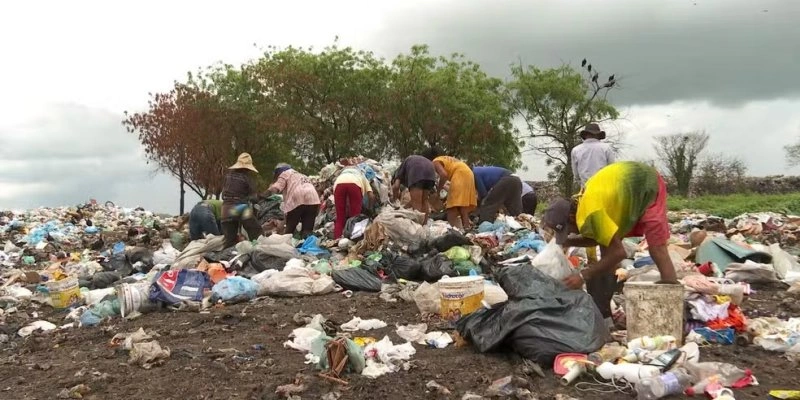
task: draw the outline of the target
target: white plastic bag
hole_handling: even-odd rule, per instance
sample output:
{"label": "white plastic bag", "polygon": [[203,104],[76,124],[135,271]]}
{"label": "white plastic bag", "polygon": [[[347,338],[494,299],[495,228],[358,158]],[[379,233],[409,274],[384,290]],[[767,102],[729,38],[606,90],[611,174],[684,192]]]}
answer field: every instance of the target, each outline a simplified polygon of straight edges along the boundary
{"label": "white plastic bag", "polygon": [[174,263],[180,252],[174,248],[169,240],[164,240],[162,244],[161,248],[153,253],[153,264],[163,264],[170,265]]}
{"label": "white plastic bag", "polygon": [[258,295],[267,295],[288,297],[292,297],[327,294],[333,291],[335,283],[331,277],[327,275],[321,275],[308,268],[292,267],[287,267],[284,271],[271,273],[267,276],[261,276],[265,271],[260,274],[253,277],[253,280],[257,282],[259,286]]}
{"label": "white plastic bag", "polygon": [[779,244],[776,243],[769,246],[769,251],[773,258],[773,265],[778,278],[789,284],[793,283],[793,281],[788,281],[790,276],[793,278],[797,277],[800,272],[800,264],[795,257],[782,249],[781,249]]}
{"label": "white plastic bag", "polygon": [[375,218],[374,222],[379,223],[384,227],[387,237],[392,240],[402,245],[408,245],[420,243],[426,239],[426,229],[420,224],[424,218],[424,214],[418,212],[413,210],[397,210],[385,209]]}
{"label": "white plastic bag", "polygon": [[507,301],[508,297],[504,290],[498,285],[484,282],[484,301],[490,306]]}
{"label": "white plastic bag", "polygon": [[414,293],[414,301],[421,313],[426,314],[439,314],[441,303],[440,292],[438,287],[438,283],[431,284],[424,281]]}
{"label": "white plastic bag", "polygon": [[533,266],[539,269],[549,276],[559,281],[573,274],[574,271],[560,246],[553,240],[551,240],[542,252],[537,255],[531,262]]}
{"label": "white plastic bag", "polygon": [[777,282],[778,280],[775,270],[772,265],[766,264],[760,264],[747,260],[744,264],[734,263],[728,265],[725,271],[725,278],[733,280],[734,282],[763,283]]}
{"label": "white plastic bag", "polygon": [[363,320],[358,317],[354,317],[349,321],[341,325],[340,328],[341,330],[346,332],[367,331],[369,330],[385,328],[387,325],[385,322],[377,319],[369,319]]}
{"label": "white plastic bag", "polygon": [[292,234],[280,235],[274,234],[267,237],[263,236],[259,237],[255,244],[254,250],[259,250],[268,255],[269,255],[285,259],[290,259],[300,256],[297,250],[292,243]]}

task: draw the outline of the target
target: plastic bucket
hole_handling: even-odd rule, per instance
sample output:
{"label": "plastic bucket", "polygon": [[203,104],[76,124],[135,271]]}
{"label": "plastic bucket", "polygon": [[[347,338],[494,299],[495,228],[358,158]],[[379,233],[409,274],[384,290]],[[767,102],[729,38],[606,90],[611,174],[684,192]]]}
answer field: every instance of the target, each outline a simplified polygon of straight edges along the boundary
{"label": "plastic bucket", "polygon": [[71,277],[56,281],[50,281],[45,284],[49,293],[52,306],[57,309],[64,309],[80,303],[82,298],[79,286],[79,282],[77,278]]}
{"label": "plastic bucket", "polygon": [[454,321],[477,310],[481,307],[484,296],[483,276],[466,276],[439,280],[438,284],[440,292],[440,314],[443,319]]}
{"label": "plastic bucket", "polygon": [[679,284],[657,284],[650,282],[626,282],[623,291],[625,298],[625,312],[627,327],[627,336],[629,340],[646,336],[653,337],[667,335],[676,337],[678,346],[683,344],[684,330],[684,286]]}
{"label": "plastic bucket", "polygon": [[122,284],[117,289],[117,295],[119,300],[121,316],[124,318],[136,312],[146,312],[155,309],[156,305],[148,299],[151,283],[147,281],[133,284]]}

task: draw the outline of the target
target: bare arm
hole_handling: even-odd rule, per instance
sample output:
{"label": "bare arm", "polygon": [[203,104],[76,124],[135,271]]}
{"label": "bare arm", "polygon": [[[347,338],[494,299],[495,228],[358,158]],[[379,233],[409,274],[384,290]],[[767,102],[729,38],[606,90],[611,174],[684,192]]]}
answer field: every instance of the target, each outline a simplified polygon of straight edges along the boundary
{"label": "bare arm", "polygon": [[439,180],[437,190],[438,191],[440,192],[442,190],[449,179],[449,177],[444,167],[441,163],[437,162],[434,162],[434,164],[436,171],[439,176]]}
{"label": "bare arm", "polygon": [[611,272],[627,255],[620,236],[617,234],[612,239],[608,246],[601,246],[601,259],[582,272],[583,276],[585,280],[591,279],[600,275]]}
{"label": "bare arm", "polygon": [[563,245],[567,247],[595,247],[599,245],[594,239],[586,238],[582,236],[578,235],[579,236],[574,236],[567,238]]}

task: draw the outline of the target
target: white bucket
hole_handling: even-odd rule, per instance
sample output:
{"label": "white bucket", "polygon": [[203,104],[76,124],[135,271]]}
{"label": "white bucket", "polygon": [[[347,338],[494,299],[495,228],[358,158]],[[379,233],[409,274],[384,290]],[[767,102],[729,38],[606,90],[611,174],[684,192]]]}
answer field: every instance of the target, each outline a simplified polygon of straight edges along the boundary
{"label": "white bucket", "polygon": [[149,311],[155,308],[156,304],[148,300],[151,283],[146,281],[133,284],[122,284],[117,289],[117,293],[120,305],[121,316],[124,318],[136,312],[144,312]]}
{"label": "white bucket", "polygon": [[627,336],[630,340],[646,336],[653,337],[667,335],[676,337],[678,347],[683,344],[684,330],[684,286],[679,284],[657,284],[650,282],[626,282],[623,291],[625,298],[625,312],[627,327]]}
{"label": "white bucket", "polygon": [[441,303],[440,314],[442,318],[453,321],[458,319],[475,311],[481,307],[484,296],[483,276],[466,276],[443,279],[438,282]]}

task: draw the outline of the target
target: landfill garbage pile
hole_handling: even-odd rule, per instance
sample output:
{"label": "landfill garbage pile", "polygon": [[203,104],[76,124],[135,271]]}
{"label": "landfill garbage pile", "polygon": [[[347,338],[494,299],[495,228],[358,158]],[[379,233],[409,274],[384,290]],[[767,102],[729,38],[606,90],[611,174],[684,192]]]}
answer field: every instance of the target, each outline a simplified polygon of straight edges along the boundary
{"label": "landfill garbage pile", "polygon": [[[427,351],[454,352],[464,357],[482,357],[483,351],[516,354],[529,379],[516,373],[490,377],[480,395],[471,390],[462,398],[504,397],[537,398],[533,375],[556,374],[553,382],[567,393],[636,393],[641,400],[688,392],[731,399],[738,391],[758,384],[756,367],[699,360],[706,346],[758,348],[796,363],[800,358],[800,314],[747,316],[748,301],[765,285],[775,285],[789,294],[800,290],[800,262],[784,246],[796,232],[795,218],[776,214],[747,215],[728,221],[706,216],[685,214],[675,219],[669,251],[682,283],[676,289],[652,284],[660,278],[642,238],[624,239],[628,257],[618,266],[617,279],[624,289],[614,297],[612,330],[585,290],[566,290],[560,280],[588,265],[586,249],[561,249],[530,215],[501,216],[468,232],[457,231],[442,220],[425,220],[421,214],[388,202],[388,197],[377,210],[350,220],[342,240],[330,240],[330,216],[322,216],[315,235],[300,239],[291,235],[269,234],[224,249],[222,237],[211,236],[185,244],[173,218],[160,217],[143,210],[91,204],[79,208],[41,209],[16,213],[4,212],[0,224],[2,279],[0,287],[0,321],[26,321],[3,334],[10,343],[32,343],[78,330],[126,328],[116,331],[110,346],[126,356],[126,365],[148,370],[200,357],[186,349],[176,350],[172,332],[130,329],[136,322],[162,314],[194,328],[209,313],[222,336],[247,320],[249,306],[263,311],[254,318],[273,318],[287,305],[315,304],[313,315],[294,310],[291,321],[258,327],[258,334],[282,343],[280,351],[301,352],[309,369],[277,387],[275,393],[286,398],[303,395],[321,382],[344,387],[354,380],[400,379],[413,373]],[[370,160],[352,159],[325,168],[319,182],[328,182],[346,165],[367,165],[375,171],[376,192],[388,191],[389,172]],[[263,199],[258,208],[261,223],[279,218],[280,197]],[[444,395],[454,392],[454,382],[438,378],[423,383],[426,391]],[[256,361],[252,351],[265,351],[262,343],[248,353],[238,350],[225,357],[238,365]],[[67,396],[88,390],[74,385],[62,388]],[[409,311],[402,320],[387,321],[400,309]],[[340,305],[347,319],[332,318],[334,311]],[[349,305],[367,299],[371,302],[357,310]],[[188,335],[181,340],[215,340]],[[286,335],[273,333],[273,329],[292,329]],[[303,366],[278,365],[291,371]]]}

